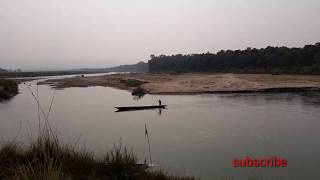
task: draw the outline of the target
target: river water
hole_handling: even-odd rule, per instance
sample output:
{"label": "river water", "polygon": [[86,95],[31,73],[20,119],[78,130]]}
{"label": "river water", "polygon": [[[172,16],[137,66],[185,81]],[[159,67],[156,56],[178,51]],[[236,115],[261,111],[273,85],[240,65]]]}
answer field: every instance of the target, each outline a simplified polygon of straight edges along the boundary
{"label": "river water", "polygon": [[[56,91],[55,97],[49,119],[51,124],[65,143],[77,144],[81,148],[85,147],[99,156],[109,149],[120,140],[129,147],[132,147],[142,163],[144,159],[149,159],[149,153],[145,133],[145,123],[150,136],[151,156],[155,167],[175,175],[189,175],[206,179],[223,178],[244,179],[261,176],[265,179],[319,179],[320,157],[320,145],[319,141],[320,133],[320,93],[278,93],[256,94],[183,95],[147,95],[140,99],[133,98],[129,92],[106,87],[90,87],[86,88],[68,88]],[[37,135],[38,121],[37,106],[26,85],[20,83],[19,87],[20,93],[9,101],[0,102],[0,142],[2,143],[14,140],[24,145],[35,139]],[[288,168],[232,168],[232,159],[243,159],[247,156],[260,158],[277,156],[288,159]],[[167,104],[168,108],[162,111],[154,110],[127,112],[116,113],[114,107],[118,106],[152,105],[157,103],[158,98],[162,100],[163,104]],[[38,88],[41,105],[48,110],[54,90],[46,85],[39,85]],[[28,82],[36,93],[36,81]]]}

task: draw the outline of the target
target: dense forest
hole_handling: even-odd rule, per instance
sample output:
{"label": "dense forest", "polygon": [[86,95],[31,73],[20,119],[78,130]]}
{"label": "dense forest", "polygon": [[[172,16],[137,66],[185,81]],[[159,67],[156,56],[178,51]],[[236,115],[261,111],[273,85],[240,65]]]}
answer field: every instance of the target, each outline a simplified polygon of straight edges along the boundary
{"label": "dense forest", "polygon": [[182,55],[180,54],[168,56],[164,55],[157,56],[153,55],[149,56],[152,58],[148,62],[150,72],[219,72],[246,73],[261,73],[284,74],[320,74],[320,43],[316,43],[315,45],[307,45],[302,48],[274,47],[269,47],[260,49],[252,48],[248,48],[245,50],[223,50],[215,54],[211,53],[195,54]]}

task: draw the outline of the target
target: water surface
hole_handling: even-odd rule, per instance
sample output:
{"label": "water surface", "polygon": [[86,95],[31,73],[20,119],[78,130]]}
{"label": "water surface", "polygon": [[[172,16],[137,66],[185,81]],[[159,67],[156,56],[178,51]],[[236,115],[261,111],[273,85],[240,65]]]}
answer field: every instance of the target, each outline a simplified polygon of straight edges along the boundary
{"label": "water surface", "polygon": [[[259,176],[275,179],[319,179],[320,146],[319,142],[320,132],[320,93],[301,93],[235,94],[178,96],[148,95],[139,100],[133,98],[129,92],[105,87],[89,87],[87,88],[69,88],[56,91],[53,107],[49,119],[52,125],[64,142],[69,143],[76,143],[80,146],[85,147],[100,155],[112,148],[113,143],[118,142],[120,138],[124,143],[133,148],[141,162],[149,156],[145,135],[145,122],[150,134],[152,159],[157,168],[163,169],[173,174],[184,175],[191,175],[207,179],[226,177],[238,177],[236,179],[246,179],[246,177]],[[20,94],[8,101],[0,102],[0,137],[1,143],[14,140],[22,144],[28,144],[37,134],[38,123],[37,106],[26,86],[22,83],[20,87]],[[268,157],[275,156],[287,158],[288,162],[288,168],[244,168],[236,169],[232,167],[232,160],[236,158],[245,158],[245,156],[258,157]],[[154,110],[116,113],[114,106],[149,105],[156,104],[158,99],[168,105],[168,109],[162,111]],[[46,85],[40,85],[39,90],[41,104],[47,110],[54,90]],[[36,91],[35,81],[32,81],[31,88]]]}

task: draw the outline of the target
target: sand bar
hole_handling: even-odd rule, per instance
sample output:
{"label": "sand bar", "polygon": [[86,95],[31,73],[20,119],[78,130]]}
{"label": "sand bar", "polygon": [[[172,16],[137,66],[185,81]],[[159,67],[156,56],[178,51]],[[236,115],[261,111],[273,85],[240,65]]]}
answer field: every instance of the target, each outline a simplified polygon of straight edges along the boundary
{"label": "sand bar", "polygon": [[[131,91],[138,86],[142,87],[148,94],[190,94],[213,93],[233,93],[256,92],[293,92],[316,91],[320,91],[320,76],[304,75],[282,75],[260,74],[202,74],[188,73],[186,74],[121,74],[98,76],[65,78],[65,79],[48,80],[40,83],[41,84],[48,84],[55,88],[81,87],[100,86],[111,87]],[[143,82],[138,85],[129,85],[125,82],[134,80],[133,81]]]}

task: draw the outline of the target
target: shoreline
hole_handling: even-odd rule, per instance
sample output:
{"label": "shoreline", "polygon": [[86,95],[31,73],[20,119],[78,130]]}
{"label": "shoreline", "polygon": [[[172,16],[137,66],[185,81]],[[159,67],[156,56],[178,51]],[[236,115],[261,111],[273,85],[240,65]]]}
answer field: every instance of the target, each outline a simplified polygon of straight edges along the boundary
{"label": "shoreline", "polygon": [[221,74],[188,73],[184,74],[119,74],[98,76],[78,77],[59,79],[53,79],[40,82],[39,84],[49,85],[54,88],[59,89],[74,87],[86,87],[97,86],[110,87],[128,91],[132,91],[138,87],[142,88],[146,94],[165,95],[184,95],[207,94],[236,93],[253,93],[276,92],[320,92],[320,76],[314,75],[282,75],[260,74]]}
{"label": "shoreline", "polygon": [[297,92],[295,93],[304,92],[320,92],[320,88],[307,87],[303,87],[299,88],[299,87],[297,88],[276,88],[260,90],[250,90],[232,91],[210,91],[192,92],[172,92],[154,93],[148,93],[146,94],[155,95],[192,95],[211,94],[241,94],[260,93],[284,93]]}

